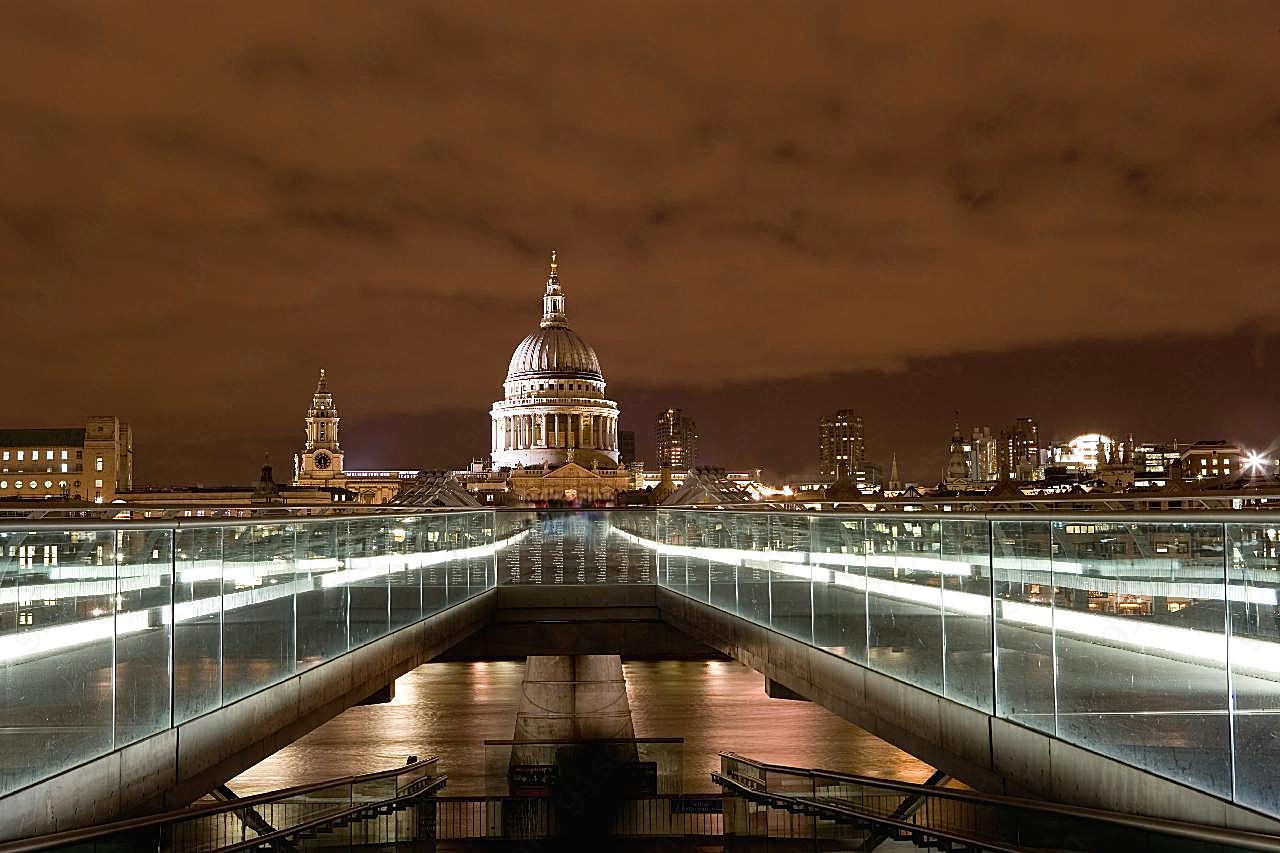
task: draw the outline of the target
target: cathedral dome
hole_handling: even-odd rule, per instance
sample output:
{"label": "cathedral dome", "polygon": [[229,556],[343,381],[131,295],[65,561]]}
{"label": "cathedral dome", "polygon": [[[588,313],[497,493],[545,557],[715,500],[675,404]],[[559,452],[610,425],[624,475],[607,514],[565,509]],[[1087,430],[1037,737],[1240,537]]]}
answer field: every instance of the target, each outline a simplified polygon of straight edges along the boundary
{"label": "cathedral dome", "polygon": [[573,377],[603,382],[603,378],[596,352],[567,325],[554,325],[541,328],[526,337],[516,348],[509,365],[507,381],[535,380],[540,378]]}
{"label": "cathedral dome", "polygon": [[[565,315],[565,296],[559,280],[556,256],[553,251],[539,328],[520,342],[512,355],[504,385],[504,398],[495,402],[491,409],[491,460],[495,469],[561,468],[568,463],[616,471],[618,466],[618,406],[605,396],[606,385],[595,350],[570,328]],[[563,492],[541,494],[545,498],[579,499],[578,487],[564,487]]]}
{"label": "cathedral dome", "polygon": [[604,379],[595,351],[568,326],[564,310],[564,294],[559,282],[557,265],[553,251],[549,277],[543,301],[543,314],[539,329],[526,337],[516,348],[509,364],[506,382],[566,378],[582,379],[603,383]]}

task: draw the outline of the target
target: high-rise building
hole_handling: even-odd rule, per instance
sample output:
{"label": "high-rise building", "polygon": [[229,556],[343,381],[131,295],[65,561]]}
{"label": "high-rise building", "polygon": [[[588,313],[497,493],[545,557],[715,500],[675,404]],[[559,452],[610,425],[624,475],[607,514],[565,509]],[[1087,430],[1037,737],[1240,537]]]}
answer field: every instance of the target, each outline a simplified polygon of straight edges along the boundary
{"label": "high-rise building", "polygon": [[636,461],[636,435],[634,430],[620,430],[618,434],[619,438],[619,461],[623,464],[629,466]]}
{"label": "high-rise building", "polygon": [[1042,473],[1044,461],[1038,423],[1034,418],[1018,418],[1012,426],[1001,431],[1001,459],[997,460],[998,466],[1008,472],[1008,477],[1026,482],[1035,479]]}
{"label": "high-rise building", "polygon": [[1021,465],[1035,469],[1042,465],[1040,436],[1038,422],[1032,418],[1019,418],[1015,421],[1011,434],[1011,470],[1017,470]]}
{"label": "high-rise building", "polygon": [[0,498],[65,499],[109,504],[118,492],[132,488],[132,446],[131,427],[113,416],[92,416],[83,428],[25,429],[0,429]]}
{"label": "high-rise building", "polygon": [[988,482],[996,479],[999,468],[1000,440],[998,434],[993,434],[990,425],[972,428],[969,457],[970,478],[976,482]]}
{"label": "high-rise building", "polygon": [[683,415],[681,409],[669,408],[658,415],[655,424],[655,443],[658,468],[670,468],[676,470],[686,470],[696,467],[697,459],[698,434],[694,420]]}
{"label": "high-rise building", "polygon": [[838,479],[842,476],[851,476],[853,472],[863,466],[865,453],[863,420],[848,409],[840,409],[832,416],[823,416],[818,421],[818,434],[819,476],[831,479]]}

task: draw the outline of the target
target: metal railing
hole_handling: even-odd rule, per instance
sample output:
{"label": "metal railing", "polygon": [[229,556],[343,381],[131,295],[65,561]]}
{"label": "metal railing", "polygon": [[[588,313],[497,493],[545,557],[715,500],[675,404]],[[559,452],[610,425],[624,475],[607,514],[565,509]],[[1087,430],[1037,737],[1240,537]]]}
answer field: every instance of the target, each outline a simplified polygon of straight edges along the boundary
{"label": "metal railing", "polygon": [[659,511],[659,533],[650,545],[660,556],[659,585],[935,694],[1270,815],[1280,817],[1280,740],[1274,737],[1280,713],[1280,513],[1147,513],[1050,516],[1038,514],[853,514],[676,509]]}
{"label": "metal railing", "polygon": [[862,513],[724,509],[390,511],[315,518],[0,521],[0,796],[224,705],[500,584],[659,584],[669,589],[939,695],[1275,817],[1280,812],[1280,609],[1280,513]]}
{"label": "metal railing", "polygon": [[[550,797],[466,797],[442,796],[434,798],[436,839],[443,841],[457,841],[479,839],[528,840],[551,839],[563,836],[565,828]],[[724,828],[721,795],[703,795],[694,796],[668,795],[629,798],[621,802],[610,824],[609,838],[626,838],[720,837]]]}
{"label": "metal railing", "polygon": [[309,784],[254,796],[201,805],[165,813],[1,844],[0,853],[37,853],[43,851],[82,851],[151,850],[160,853],[203,853],[255,849],[288,849],[302,840],[325,834],[330,842],[345,840],[355,844],[384,844],[421,839],[424,814],[420,813],[446,784],[447,778],[436,773],[438,759],[433,757],[398,768]]}
{"label": "metal railing", "polygon": [[495,556],[515,541],[496,536],[492,511],[422,514],[402,513],[332,518],[269,518],[242,520],[0,522],[0,796],[230,704],[493,588],[497,582]]}
{"label": "metal railing", "polygon": [[721,770],[711,778],[725,790],[725,835],[753,837],[799,837],[861,841],[861,849],[870,849],[887,837],[930,848],[1004,851],[1193,850],[1203,853],[1239,853],[1243,851],[1280,851],[1280,838],[1273,836],[947,788],[764,763],[732,753],[721,753]]}

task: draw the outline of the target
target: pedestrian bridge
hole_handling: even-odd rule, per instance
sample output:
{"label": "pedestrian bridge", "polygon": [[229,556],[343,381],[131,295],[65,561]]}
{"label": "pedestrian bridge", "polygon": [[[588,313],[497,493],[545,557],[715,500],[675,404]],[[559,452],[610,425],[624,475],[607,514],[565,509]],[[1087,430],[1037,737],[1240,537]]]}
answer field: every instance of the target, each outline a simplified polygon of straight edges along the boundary
{"label": "pedestrian bridge", "polygon": [[1280,814],[1280,569],[1276,551],[1280,515],[1176,513],[1107,515],[873,513],[664,508],[628,510],[386,512],[350,515],[165,520],[92,518],[0,520],[0,840],[56,830],[186,803],[426,661],[464,647],[481,654],[523,638],[529,652],[574,650],[641,654],[670,642],[656,627],[729,654],[766,675],[772,693],[810,698],[977,788],[1246,829],[1274,829]]}

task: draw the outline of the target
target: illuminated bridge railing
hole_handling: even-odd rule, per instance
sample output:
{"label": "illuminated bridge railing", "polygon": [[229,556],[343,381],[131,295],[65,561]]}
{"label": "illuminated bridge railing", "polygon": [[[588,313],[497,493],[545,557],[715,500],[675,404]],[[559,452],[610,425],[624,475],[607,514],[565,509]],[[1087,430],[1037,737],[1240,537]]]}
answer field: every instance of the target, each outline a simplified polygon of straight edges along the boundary
{"label": "illuminated bridge railing", "polygon": [[520,528],[497,536],[493,511],[368,517],[281,518],[234,522],[0,522],[0,796],[216,709],[494,587],[497,558],[528,534]]}
{"label": "illuminated bridge railing", "polygon": [[1175,512],[1125,516],[846,514],[661,508],[643,510],[481,511],[163,522],[0,521],[0,795],[220,707],[499,584],[658,584],[913,685],[1269,814],[1280,815],[1280,573],[1276,516],[1250,512],[1219,517]]}
{"label": "illuminated bridge railing", "polygon": [[937,694],[1271,815],[1280,815],[1280,567],[1277,538],[1280,517],[1250,513],[1224,517],[1171,513],[1074,519],[1018,516],[846,515],[819,513],[663,509],[658,516],[659,585]]}

